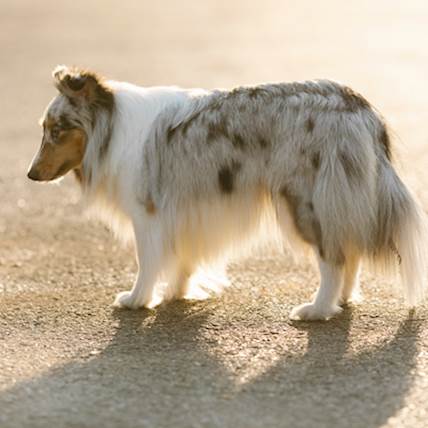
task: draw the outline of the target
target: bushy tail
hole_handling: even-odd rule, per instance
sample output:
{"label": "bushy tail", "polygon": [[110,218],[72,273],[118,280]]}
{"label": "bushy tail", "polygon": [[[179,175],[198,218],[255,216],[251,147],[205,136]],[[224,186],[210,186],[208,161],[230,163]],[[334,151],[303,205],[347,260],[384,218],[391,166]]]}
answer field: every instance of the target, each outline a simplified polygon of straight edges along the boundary
{"label": "bushy tail", "polygon": [[[346,260],[346,254],[355,251],[366,256],[378,268],[395,273],[399,270],[404,288],[404,293],[410,306],[420,302],[424,295],[428,284],[428,271],[427,267],[428,249],[427,245],[428,237],[426,215],[396,173],[389,159],[389,153],[383,149],[375,132],[367,134],[347,130],[348,139],[355,135],[347,144],[337,145],[341,150],[331,150],[324,155],[314,188],[313,203],[321,225],[323,250],[325,258],[335,261]],[[382,128],[386,138],[386,129]]]}
{"label": "bushy tail", "polygon": [[384,158],[380,160],[378,176],[377,203],[378,211],[375,246],[372,255],[375,261],[382,263],[388,271],[398,263],[405,296],[409,304],[413,306],[420,302],[426,293],[428,281],[428,246],[427,242],[428,234],[426,215],[400,179],[388,159]]}

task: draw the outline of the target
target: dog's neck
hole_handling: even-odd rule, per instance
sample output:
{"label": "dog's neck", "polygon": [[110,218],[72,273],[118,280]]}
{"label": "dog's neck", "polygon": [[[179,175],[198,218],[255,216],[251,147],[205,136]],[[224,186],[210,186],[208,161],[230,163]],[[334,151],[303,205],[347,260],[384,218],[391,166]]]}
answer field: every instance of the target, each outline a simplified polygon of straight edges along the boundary
{"label": "dog's neck", "polygon": [[74,171],[77,180],[81,183],[84,195],[89,204],[100,199],[120,205],[118,190],[121,185],[122,177],[126,176],[129,169],[137,159],[142,158],[143,147],[156,120],[162,112],[168,111],[173,106],[179,106],[185,103],[189,98],[189,92],[172,87],[144,88],[120,82],[107,82],[113,88],[115,107],[111,114],[105,111],[98,112],[93,130],[88,137],[88,143],[83,163],[78,170]]}

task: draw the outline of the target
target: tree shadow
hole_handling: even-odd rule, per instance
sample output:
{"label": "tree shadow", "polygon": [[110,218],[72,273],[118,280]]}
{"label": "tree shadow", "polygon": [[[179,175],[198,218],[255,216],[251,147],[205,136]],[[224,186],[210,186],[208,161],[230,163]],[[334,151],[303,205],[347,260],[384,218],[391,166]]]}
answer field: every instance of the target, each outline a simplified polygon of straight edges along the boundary
{"label": "tree shadow", "polygon": [[75,361],[52,369],[38,377],[18,384],[0,393],[1,427],[193,427],[283,427],[379,427],[403,407],[405,397],[413,381],[413,373],[416,363],[418,337],[421,324],[410,315],[401,324],[391,340],[354,355],[349,352],[350,343],[349,334],[353,311],[347,310],[342,317],[327,323],[296,323],[294,327],[308,335],[307,351],[301,355],[286,353],[264,373],[244,384],[237,384],[236,377],[211,350],[213,345],[201,332],[207,325],[211,310],[208,304],[177,302],[160,308],[156,311],[114,311],[113,316],[118,324],[116,333],[106,348],[100,353],[82,361]]}

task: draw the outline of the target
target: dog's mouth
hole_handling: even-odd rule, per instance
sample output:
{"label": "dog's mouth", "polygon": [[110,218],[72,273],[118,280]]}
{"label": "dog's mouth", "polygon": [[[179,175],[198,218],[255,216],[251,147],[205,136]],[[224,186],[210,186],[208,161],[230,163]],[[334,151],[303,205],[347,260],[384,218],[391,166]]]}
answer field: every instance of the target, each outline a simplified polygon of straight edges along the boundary
{"label": "dog's mouth", "polygon": [[67,161],[62,165],[61,166],[55,174],[47,176],[40,173],[36,168],[32,167],[28,170],[27,177],[30,179],[34,181],[52,181],[57,179],[61,177],[71,170],[74,166],[73,167],[72,163]]}
{"label": "dog's mouth", "polygon": [[65,162],[59,169],[52,179],[50,180],[54,180],[58,178],[59,178],[64,175],[72,169],[75,165],[72,164],[72,162]]}

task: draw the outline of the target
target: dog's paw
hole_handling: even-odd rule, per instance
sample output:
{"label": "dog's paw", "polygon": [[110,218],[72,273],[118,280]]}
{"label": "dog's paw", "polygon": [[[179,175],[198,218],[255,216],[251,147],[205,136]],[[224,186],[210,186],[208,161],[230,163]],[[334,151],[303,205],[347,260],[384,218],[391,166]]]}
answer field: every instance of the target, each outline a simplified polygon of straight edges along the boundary
{"label": "dog's paw", "polygon": [[113,304],[113,306],[119,308],[136,309],[140,306],[130,291],[125,291],[117,294],[115,300]]}
{"label": "dog's paw", "polygon": [[186,292],[187,293],[182,294],[179,298],[187,300],[205,300],[210,298],[211,296],[208,292],[201,287],[200,287],[193,285],[191,287],[190,286]]}
{"label": "dog's paw", "polygon": [[136,298],[132,296],[132,292],[128,291],[118,293],[113,304],[114,307],[121,308],[132,309],[136,309],[144,307],[145,308],[152,309],[162,303],[162,296],[155,294],[149,298],[136,299]]}
{"label": "dog's paw", "polygon": [[342,295],[342,296],[339,301],[339,305],[344,306],[344,305],[353,304],[359,304],[363,302],[364,301],[364,297],[360,290],[356,290],[355,292],[354,290],[350,296]]}
{"label": "dog's paw", "polygon": [[342,311],[342,308],[336,305],[332,307],[328,308],[321,308],[312,303],[307,303],[294,308],[289,316],[293,320],[309,321],[318,320],[327,320],[334,316]]}

